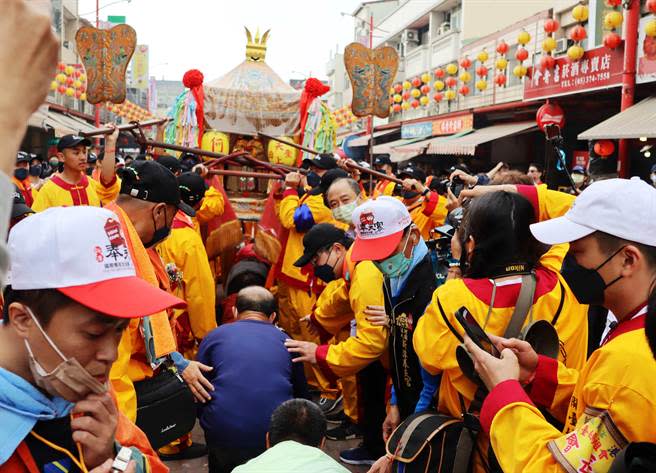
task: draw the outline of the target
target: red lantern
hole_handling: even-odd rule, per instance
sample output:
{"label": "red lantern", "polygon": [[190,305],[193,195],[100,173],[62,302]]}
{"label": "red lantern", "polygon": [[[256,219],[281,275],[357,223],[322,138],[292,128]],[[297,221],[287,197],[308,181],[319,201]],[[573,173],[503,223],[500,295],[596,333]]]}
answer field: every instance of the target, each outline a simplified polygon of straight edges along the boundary
{"label": "red lantern", "polygon": [[430,93],[431,89],[432,88],[428,85],[423,85],[420,90],[421,90],[422,94],[427,95]]}
{"label": "red lantern", "polygon": [[394,104],[392,108],[394,113],[399,113],[401,110],[401,105],[399,104]]}
{"label": "red lantern", "polygon": [[418,88],[422,83],[420,78],[416,77],[414,78],[413,78],[411,82],[414,87]]}
{"label": "red lantern", "polygon": [[434,72],[434,76],[439,79],[444,77],[445,73],[443,69],[441,68],[436,68]]}
{"label": "red lantern", "polygon": [[506,78],[505,74],[498,74],[495,78],[495,82],[497,86],[501,87],[505,85],[506,83]]}
{"label": "red lantern", "polygon": [[58,71],[63,72],[65,71],[66,65],[67,64],[62,63],[58,63],[57,68]]}
{"label": "red lantern", "polygon": [[60,94],[64,94],[66,91],[66,86],[62,84],[58,86],[57,90]]}
{"label": "red lantern", "polygon": [[577,25],[571,32],[570,34],[570,38],[574,41],[579,42],[585,40],[587,37],[587,32],[585,28],[581,25]]}
{"label": "red lantern", "polygon": [[78,69],[76,69],[73,74],[75,78],[79,78],[81,74],[81,71]]}
{"label": "red lantern", "polygon": [[608,157],[614,152],[615,148],[614,142],[610,140],[600,140],[595,143],[594,148],[594,152],[598,155],[602,157]]}
{"label": "red lantern", "polygon": [[622,0],[606,0],[607,5],[611,7],[617,7],[621,5],[622,4]]}
{"label": "red lantern", "polygon": [[498,54],[503,55],[505,55],[508,51],[509,48],[507,43],[504,43],[506,42],[502,40],[497,46],[496,50]]}
{"label": "red lantern", "polygon": [[621,36],[614,32],[609,32],[609,33],[605,35],[603,42],[606,47],[610,49],[616,49],[621,44],[622,40]]}
{"label": "red lantern", "polygon": [[480,65],[476,70],[476,74],[480,77],[486,77],[488,73],[488,68],[483,65]]}
{"label": "red lantern", "polygon": [[656,0],[648,0],[646,4],[647,9],[653,14],[656,14]]}
{"label": "red lantern", "polygon": [[463,69],[467,69],[472,66],[472,62],[467,56],[460,61],[460,65]]}
{"label": "red lantern", "polygon": [[555,103],[550,103],[545,104],[539,108],[536,114],[536,121],[540,129],[544,131],[545,125],[554,124],[558,126],[562,129],[565,123],[565,117],[564,112],[560,106]]}
{"label": "red lantern", "polygon": [[79,99],[82,93],[80,90],[76,90],[75,93],[75,97]]}
{"label": "red lantern", "polygon": [[401,93],[403,90],[402,84],[398,83],[396,85],[395,83],[394,89],[396,93]]}
{"label": "red lantern", "polygon": [[433,95],[433,99],[437,102],[438,102],[442,101],[443,97],[443,94],[439,93],[437,93]]}
{"label": "red lantern", "polygon": [[74,78],[72,77],[67,77],[65,82],[67,86],[72,86],[74,82]]}
{"label": "red lantern", "polygon": [[559,27],[559,24],[557,20],[553,19],[549,19],[545,21],[544,26],[544,31],[549,34],[553,33],[557,31]]}
{"label": "red lantern", "polygon": [[464,85],[459,89],[459,93],[464,96],[467,96],[470,92],[470,90],[468,86],[467,85]]}
{"label": "red lantern", "polygon": [[412,108],[416,108],[415,109],[419,107],[420,106],[420,102],[417,100],[413,100],[411,103]]}
{"label": "red lantern", "polygon": [[446,83],[447,87],[452,88],[456,86],[457,84],[457,79],[454,77],[450,77],[452,76],[445,78],[445,85]]}
{"label": "red lantern", "polygon": [[529,54],[528,55],[528,51],[524,48],[521,47],[517,49],[516,54],[515,56],[518,61],[523,61],[527,59]]}
{"label": "red lantern", "polygon": [[545,55],[541,57],[540,62],[540,67],[541,71],[550,70],[551,70],[555,67],[556,61],[554,57],[550,55]]}
{"label": "red lantern", "polygon": [[403,91],[402,97],[403,101],[408,101],[410,97],[410,93],[409,91],[405,91],[404,93]]}

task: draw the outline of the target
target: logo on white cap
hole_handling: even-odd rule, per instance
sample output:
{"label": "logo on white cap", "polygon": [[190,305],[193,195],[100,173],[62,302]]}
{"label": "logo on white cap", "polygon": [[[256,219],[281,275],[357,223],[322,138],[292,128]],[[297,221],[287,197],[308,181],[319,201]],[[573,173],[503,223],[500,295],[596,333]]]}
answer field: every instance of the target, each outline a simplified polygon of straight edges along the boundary
{"label": "logo on white cap", "polygon": [[399,232],[403,230],[412,223],[411,217],[403,203],[397,199],[387,196],[383,196],[366,202],[354,211],[353,218],[357,237],[361,239],[374,239],[388,236]]}
{"label": "logo on white cap", "polygon": [[55,207],[26,218],[13,227],[9,235],[8,246],[11,262],[12,287],[17,290],[40,289],[56,289],[97,283],[112,279],[135,276],[136,272],[125,238],[117,216],[109,210],[90,206],[76,206],[74,207]]}

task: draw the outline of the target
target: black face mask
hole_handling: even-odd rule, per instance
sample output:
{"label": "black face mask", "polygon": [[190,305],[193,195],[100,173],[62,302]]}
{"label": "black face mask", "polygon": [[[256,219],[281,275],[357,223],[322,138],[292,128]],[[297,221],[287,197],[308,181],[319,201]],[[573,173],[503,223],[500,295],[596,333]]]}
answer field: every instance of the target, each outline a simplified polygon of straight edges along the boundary
{"label": "black face mask", "polygon": [[621,247],[596,268],[592,269],[586,268],[578,264],[573,256],[568,253],[564,258],[561,270],[561,274],[567,283],[577,299],[579,303],[591,305],[603,305],[605,289],[611,286],[623,277],[619,276],[606,285],[598,271],[625,247]]}
{"label": "black face mask", "polygon": [[43,169],[42,165],[41,164],[37,164],[35,165],[31,165],[29,170],[29,174],[34,177],[40,177],[42,173]]}
{"label": "black face mask", "polygon": [[313,188],[319,186],[321,182],[321,178],[316,172],[312,171],[306,175],[306,179],[309,186]]}
{"label": "black face mask", "polygon": [[[327,283],[328,283],[336,279],[334,272],[334,267],[326,263],[326,264],[314,266],[314,273],[316,277]],[[332,252],[332,248],[329,253],[328,257],[329,259]]]}
{"label": "black face mask", "polygon": [[14,170],[14,177],[20,181],[21,181],[25,180],[28,176],[28,169],[26,168],[19,168]]}
{"label": "black face mask", "polygon": [[[155,231],[154,231],[152,239],[147,243],[143,244],[147,249],[154,246],[168,237],[171,231],[171,227],[167,226],[166,225],[158,229],[157,226],[154,215],[151,214]],[[166,208],[164,211],[165,220],[167,219]]]}

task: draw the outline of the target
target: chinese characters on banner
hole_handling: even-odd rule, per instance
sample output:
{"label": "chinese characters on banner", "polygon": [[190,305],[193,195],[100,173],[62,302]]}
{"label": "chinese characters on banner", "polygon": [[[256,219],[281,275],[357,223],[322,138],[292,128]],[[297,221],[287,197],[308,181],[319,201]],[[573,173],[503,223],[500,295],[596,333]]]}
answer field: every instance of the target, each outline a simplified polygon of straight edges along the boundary
{"label": "chinese characters on banner", "polygon": [[433,123],[432,131],[434,136],[453,134],[472,129],[473,127],[473,114],[468,114],[455,117],[446,118],[435,120]]}
{"label": "chinese characters on banner", "polygon": [[572,153],[572,168],[577,166],[581,166],[587,170],[589,162],[589,151],[585,150],[574,150]]}
{"label": "chinese characters on banner", "polygon": [[551,70],[542,71],[538,68],[531,68],[529,75],[524,83],[524,100],[533,100],[588,91],[597,89],[617,86],[621,85],[621,78],[623,70],[623,57],[624,51],[623,46],[613,50],[603,47],[588,50],[580,61],[572,62],[565,56],[557,58],[555,67]]}

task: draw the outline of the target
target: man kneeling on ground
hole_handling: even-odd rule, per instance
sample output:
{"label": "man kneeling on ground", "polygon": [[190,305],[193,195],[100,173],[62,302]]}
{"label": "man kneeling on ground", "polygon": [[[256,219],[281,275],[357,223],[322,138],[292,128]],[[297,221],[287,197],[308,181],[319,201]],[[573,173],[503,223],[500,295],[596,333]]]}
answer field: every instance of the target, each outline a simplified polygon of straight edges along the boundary
{"label": "man kneeling on ground", "polygon": [[268,473],[300,471],[319,473],[344,473],[349,472],[321,450],[325,445],[326,421],[321,409],[313,403],[304,399],[293,399],[285,402],[275,409],[271,417],[271,422],[266,437],[267,451],[250,461],[246,464],[235,469],[233,473]]}

